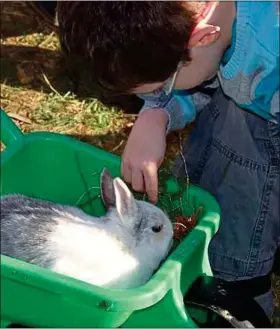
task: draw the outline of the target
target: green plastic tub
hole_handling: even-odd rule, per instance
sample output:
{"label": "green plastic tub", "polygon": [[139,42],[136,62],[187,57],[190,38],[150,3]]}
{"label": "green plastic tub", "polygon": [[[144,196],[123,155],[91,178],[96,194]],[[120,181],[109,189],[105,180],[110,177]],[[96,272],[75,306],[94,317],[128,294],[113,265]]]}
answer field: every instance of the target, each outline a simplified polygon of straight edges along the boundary
{"label": "green plastic tub", "polygon": [[[204,209],[198,224],[170,255],[148,283],[138,288],[129,290],[110,290],[88,284],[12,258],[1,255],[1,327],[6,327],[13,323],[34,327],[181,327],[199,327],[192,319],[184,305],[183,297],[196,279],[203,274],[212,276],[207,254],[208,244],[218,229],[220,218],[218,205],[208,193],[191,185],[188,195],[189,202],[198,205],[202,205]],[[98,190],[90,187],[99,185],[99,173],[105,165],[115,176],[120,175],[120,158],[94,147],[62,135],[48,132],[36,132],[24,135],[1,109],[1,140],[7,148],[1,153],[1,195],[12,193],[19,193],[69,205],[83,204],[83,209],[91,214],[101,215],[105,212],[100,198],[94,201],[94,211],[91,204],[85,202],[98,194]],[[171,180],[166,183],[166,193],[174,192],[179,187]]]}

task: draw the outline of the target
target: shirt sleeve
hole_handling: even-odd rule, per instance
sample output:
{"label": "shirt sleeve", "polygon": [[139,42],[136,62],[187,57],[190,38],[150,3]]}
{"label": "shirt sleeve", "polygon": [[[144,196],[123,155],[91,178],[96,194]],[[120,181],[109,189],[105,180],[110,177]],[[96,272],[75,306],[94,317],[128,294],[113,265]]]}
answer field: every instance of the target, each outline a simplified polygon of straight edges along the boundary
{"label": "shirt sleeve", "polygon": [[[194,121],[198,113],[210,102],[211,98],[211,94],[202,88],[186,91],[175,91],[168,96],[162,91],[157,91],[152,93],[146,94],[138,94],[137,96],[144,100],[144,104],[140,112],[141,113],[144,111],[154,109],[160,109],[166,113],[168,117],[167,133],[184,128],[186,124]],[[217,86],[217,78],[213,81],[215,82],[210,85],[210,89]]]}

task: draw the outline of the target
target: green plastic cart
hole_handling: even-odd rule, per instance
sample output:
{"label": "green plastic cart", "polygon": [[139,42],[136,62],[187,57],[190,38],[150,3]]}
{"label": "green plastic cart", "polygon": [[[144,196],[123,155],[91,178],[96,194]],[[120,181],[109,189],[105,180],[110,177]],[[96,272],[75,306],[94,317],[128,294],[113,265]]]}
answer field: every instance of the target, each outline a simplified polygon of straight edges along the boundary
{"label": "green plastic cart", "polygon": [[[184,297],[193,284],[201,275],[212,276],[207,254],[208,244],[218,229],[220,218],[219,206],[210,194],[197,187],[191,185],[188,192],[188,200],[190,204],[204,206],[198,224],[174,250],[148,283],[136,289],[124,290],[110,290],[88,284],[12,258],[1,255],[1,327],[7,327],[14,323],[29,327],[173,327],[198,327],[184,302]],[[24,135],[7,115],[1,109],[1,140],[6,147],[1,153],[1,194],[18,193],[71,205],[84,204],[84,210],[91,214],[102,215],[105,211],[100,199],[94,200],[94,211],[87,199],[96,197],[96,190],[90,187],[99,184],[99,175],[93,174],[100,171],[106,166],[115,176],[120,174],[120,158],[94,147],[60,134],[45,132],[35,132]],[[171,178],[166,184],[165,194],[176,192],[177,185]],[[206,314],[202,313],[198,317],[202,317]]]}

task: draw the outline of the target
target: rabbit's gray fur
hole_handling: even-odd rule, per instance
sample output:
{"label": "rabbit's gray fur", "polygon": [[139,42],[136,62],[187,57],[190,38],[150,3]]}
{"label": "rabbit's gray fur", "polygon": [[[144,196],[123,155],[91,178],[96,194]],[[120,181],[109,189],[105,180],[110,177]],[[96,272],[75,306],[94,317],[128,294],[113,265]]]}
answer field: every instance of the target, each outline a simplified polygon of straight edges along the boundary
{"label": "rabbit's gray fur", "polygon": [[[110,287],[123,288],[135,287],[146,282],[162,260],[167,255],[172,243],[172,226],[170,221],[160,209],[144,201],[136,201],[129,190],[119,178],[113,179],[105,168],[101,177],[102,197],[108,211],[104,217],[97,218],[88,215],[81,210],[71,206],[60,205],[52,202],[40,200],[21,195],[8,195],[1,198],[1,254],[29,262],[91,283]],[[151,229],[155,225],[163,225],[162,233],[154,233]],[[119,270],[119,277],[114,277],[115,270]]]}
{"label": "rabbit's gray fur", "polygon": [[43,201],[19,195],[9,195],[9,196],[1,198],[1,254],[7,255],[11,255],[16,258],[45,267],[51,267],[54,261],[54,253],[51,252],[48,242],[49,236],[57,224],[54,218],[57,214],[56,209],[62,210],[60,206],[47,201]]}

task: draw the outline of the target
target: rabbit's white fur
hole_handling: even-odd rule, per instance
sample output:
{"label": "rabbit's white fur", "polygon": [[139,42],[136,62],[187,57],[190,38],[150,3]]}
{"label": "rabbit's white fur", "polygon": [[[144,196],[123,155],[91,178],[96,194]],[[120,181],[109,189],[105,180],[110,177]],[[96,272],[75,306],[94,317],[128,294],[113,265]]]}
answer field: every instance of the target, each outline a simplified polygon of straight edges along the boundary
{"label": "rabbit's white fur", "polygon": [[[6,196],[1,201],[1,210],[4,205],[4,216],[1,212],[1,249],[4,254],[47,267],[54,271],[95,285],[113,288],[131,288],[139,286],[147,282],[162,261],[167,255],[172,243],[173,230],[170,220],[159,208],[146,202],[135,200],[131,192],[120,178],[113,179],[106,168],[101,175],[102,198],[109,212],[103,217],[97,218],[88,215],[78,208],[58,205],[44,201],[36,200],[36,207],[28,204],[32,199],[21,196]],[[9,235],[10,229],[23,235],[20,229],[25,224],[30,227],[22,228],[23,233],[27,228],[31,236],[31,240],[26,242],[15,240],[18,235]],[[38,230],[34,224],[36,220],[41,220]],[[33,220],[27,219],[26,208]],[[34,256],[35,252],[34,247],[41,255]],[[158,228],[160,232],[154,232],[152,228]],[[39,245],[41,241],[45,241],[43,246]],[[14,243],[11,248],[11,242],[14,238]],[[41,221],[45,221],[46,229]],[[38,232],[32,233],[32,228]]]}

